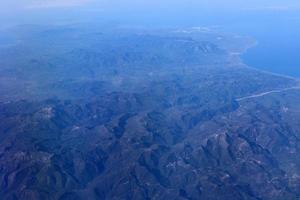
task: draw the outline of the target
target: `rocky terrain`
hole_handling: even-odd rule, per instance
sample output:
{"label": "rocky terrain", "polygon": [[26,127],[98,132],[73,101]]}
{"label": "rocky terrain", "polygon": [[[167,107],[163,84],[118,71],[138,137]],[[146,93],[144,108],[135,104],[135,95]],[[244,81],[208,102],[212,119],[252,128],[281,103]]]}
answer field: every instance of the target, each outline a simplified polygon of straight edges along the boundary
{"label": "rocky terrain", "polygon": [[0,199],[8,200],[61,199],[69,200],[92,199],[124,199],[233,200],[295,200],[300,198],[300,93],[298,80],[258,71],[244,65],[238,56],[253,43],[250,39],[198,28],[179,30],[148,30],[77,25],[46,27],[26,25],[13,28],[2,33],[13,35],[13,41],[0,47]]}

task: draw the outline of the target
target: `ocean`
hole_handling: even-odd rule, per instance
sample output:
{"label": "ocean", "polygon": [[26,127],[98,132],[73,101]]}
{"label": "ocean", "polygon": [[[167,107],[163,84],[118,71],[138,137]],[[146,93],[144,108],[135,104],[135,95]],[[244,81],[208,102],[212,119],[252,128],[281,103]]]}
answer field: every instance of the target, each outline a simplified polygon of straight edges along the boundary
{"label": "ocean", "polygon": [[299,13],[284,11],[271,11],[267,12],[251,12],[241,16],[245,16],[237,19],[235,23],[224,25],[224,29],[226,30],[244,35],[250,36],[256,39],[258,43],[255,47],[250,48],[242,57],[243,61],[248,65],[259,69],[276,73],[300,78],[300,15]]}

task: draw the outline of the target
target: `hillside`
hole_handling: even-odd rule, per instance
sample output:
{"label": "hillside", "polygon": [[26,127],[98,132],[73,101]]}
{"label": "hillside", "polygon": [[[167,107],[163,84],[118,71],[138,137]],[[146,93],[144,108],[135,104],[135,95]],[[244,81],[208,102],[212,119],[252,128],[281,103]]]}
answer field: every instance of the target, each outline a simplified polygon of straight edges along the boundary
{"label": "hillside", "polygon": [[254,43],[251,39],[196,28],[177,30],[149,30],[95,26],[91,28],[81,25],[48,27],[34,26],[20,26],[6,31],[14,38],[10,45],[6,44],[0,47],[0,170],[0,199],[79,199],[185,199],[226,200],[230,199],[267,200],[297,199],[300,195],[300,122],[300,90],[287,88],[298,87],[299,82],[294,79],[259,71],[245,66],[238,56]]}

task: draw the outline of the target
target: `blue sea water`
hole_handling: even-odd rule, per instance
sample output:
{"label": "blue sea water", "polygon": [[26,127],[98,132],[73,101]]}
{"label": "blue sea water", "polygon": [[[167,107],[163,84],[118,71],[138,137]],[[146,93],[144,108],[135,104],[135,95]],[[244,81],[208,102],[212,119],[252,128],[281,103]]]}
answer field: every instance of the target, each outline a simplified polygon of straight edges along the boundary
{"label": "blue sea water", "polygon": [[221,26],[227,31],[253,37],[258,42],[256,46],[249,49],[242,57],[243,61],[248,65],[259,69],[276,73],[300,78],[300,12],[288,11],[250,11],[242,13],[238,13],[231,15],[231,21],[229,15],[222,20],[219,20]]}

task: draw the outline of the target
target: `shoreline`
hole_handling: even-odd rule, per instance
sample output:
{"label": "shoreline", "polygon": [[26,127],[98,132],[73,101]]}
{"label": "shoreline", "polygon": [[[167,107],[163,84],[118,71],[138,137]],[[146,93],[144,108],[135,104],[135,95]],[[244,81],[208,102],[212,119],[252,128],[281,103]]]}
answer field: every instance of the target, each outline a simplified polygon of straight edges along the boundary
{"label": "shoreline", "polygon": [[247,63],[247,61],[243,57],[250,49],[255,48],[259,45],[259,43],[257,39],[255,39],[256,41],[255,45],[253,45],[248,47],[247,46],[245,51],[241,52],[240,57],[241,63],[246,66],[244,67],[250,68],[263,73],[276,76],[285,78],[294,80],[300,83],[300,77],[298,77],[281,73],[269,71],[270,70],[265,70]]}
{"label": "shoreline", "polygon": [[251,45],[251,44],[245,47],[245,49],[239,53],[241,54],[238,55],[240,62],[240,64],[249,69],[255,70],[256,71],[261,72],[265,74],[271,75],[284,78],[291,79],[295,81],[300,85],[300,78],[284,74],[282,74],[270,71],[264,70],[248,64],[246,62],[244,58],[243,60],[243,55],[247,54],[247,53],[249,50],[250,49],[257,47],[259,44],[258,40],[254,38],[255,42]]}

